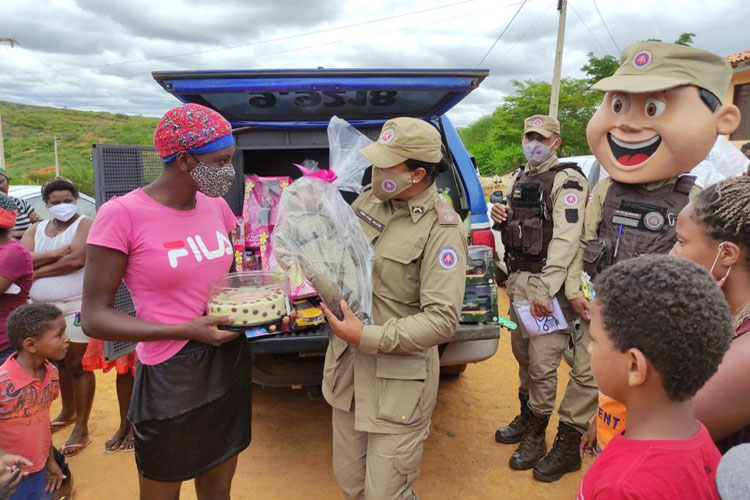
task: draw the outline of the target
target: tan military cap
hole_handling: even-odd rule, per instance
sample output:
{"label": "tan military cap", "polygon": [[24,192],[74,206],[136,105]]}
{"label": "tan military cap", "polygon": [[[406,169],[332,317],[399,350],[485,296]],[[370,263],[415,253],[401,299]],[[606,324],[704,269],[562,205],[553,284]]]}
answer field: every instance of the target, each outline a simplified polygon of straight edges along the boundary
{"label": "tan military cap", "polygon": [[411,159],[431,163],[439,163],[442,157],[441,148],[441,136],[437,129],[427,122],[421,119],[405,117],[388,120],[383,126],[378,141],[360,150],[361,154],[376,168],[389,168]]}
{"label": "tan military cap", "polygon": [[553,133],[558,135],[560,135],[560,124],[558,120],[546,115],[533,115],[533,116],[526,118],[524,122],[524,134],[531,132],[536,132],[548,139]]}
{"label": "tan military cap", "polygon": [[724,58],[706,51],[682,45],[659,42],[640,42],[628,46],[622,51],[620,66],[614,75],[600,80],[591,88],[602,91],[618,91],[632,93],[643,93],[667,90],[681,86],[690,85],[705,89],[712,93],[722,102],[732,77],[732,68]]}

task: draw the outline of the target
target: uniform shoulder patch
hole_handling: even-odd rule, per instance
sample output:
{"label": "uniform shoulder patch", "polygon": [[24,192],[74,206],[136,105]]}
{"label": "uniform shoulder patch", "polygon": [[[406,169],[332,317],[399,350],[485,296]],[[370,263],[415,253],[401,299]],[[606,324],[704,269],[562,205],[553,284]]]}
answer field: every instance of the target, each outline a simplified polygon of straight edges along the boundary
{"label": "uniform shoulder patch", "polygon": [[579,198],[577,194],[570,192],[564,194],[564,201],[567,206],[574,206],[578,204],[579,200]]}
{"label": "uniform shoulder patch", "polygon": [[696,177],[689,175],[681,175],[678,179],[675,185],[674,190],[682,194],[689,195],[693,188],[696,183]]}
{"label": "uniform shoulder patch", "polygon": [[583,187],[581,185],[577,180],[573,179],[569,179],[563,184],[562,189],[571,189],[581,191],[583,191]]}
{"label": "uniform shoulder patch", "polygon": [[438,222],[442,225],[450,225],[454,226],[458,224],[460,220],[458,216],[454,210],[446,203],[441,201],[437,201],[439,202],[435,202],[434,207],[437,213],[438,217]]}
{"label": "uniform shoulder patch", "polygon": [[458,262],[458,253],[454,247],[449,245],[444,245],[440,250],[438,254],[438,261],[441,267],[448,270],[455,268]]}
{"label": "uniform shoulder patch", "polygon": [[565,213],[566,221],[569,223],[577,223],[579,219],[579,214],[577,209],[565,209]]}

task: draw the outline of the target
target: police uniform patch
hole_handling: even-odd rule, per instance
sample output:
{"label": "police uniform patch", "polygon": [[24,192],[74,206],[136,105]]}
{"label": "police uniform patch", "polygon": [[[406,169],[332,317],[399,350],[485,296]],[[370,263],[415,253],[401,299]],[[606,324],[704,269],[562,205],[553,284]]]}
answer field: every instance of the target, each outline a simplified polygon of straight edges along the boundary
{"label": "police uniform patch", "polygon": [[564,198],[565,203],[569,206],[576,206],[579,200],[578,196],[574,193],[567,193]]}
{"label": "police uniform patch", "polygon": [[627,226],[635,228],[639,227],[641,219],[641,214],[626,211],[622,210],[615,210],[612,221],[613,224]]}
{"label": "police uniform patch", "polygon": [[391,193],[395,192],[397,188],[396,184],[393,180],[389,179],[386,179],[382,181],[381,186],[383,190],[387,193]]}
{"label": "police uniform patch", "polygon": [[392,142],[394,140],[395,136],[395,129],[390,127],[382,131],[379,142],[383,144],[388,144]]}
{"label": "police uniform patch", "polygon": [[366,223],[380,232],[384,231],[385,225],[367,213],[360,209],[356,211],[356,215],[361,219],[366,222]]}
{"label": "police uniform patch", "polygon": [[543,122],[540,118],[538,118],[534,120],[532,124],[533,126],[538,127],[542,126]]}
{"label": "police uniform patch", "polygon": [[441,201],[437,201],[439,202],[435,202],[434,207],[437,213],[438,217],[438,221],[440,225],[445,226],[453,226],[457,225],[460,221],[459,217],[455,212],[449,205]]}
{"label": "police uniform patch", "polygon": [[421,206],[414,206],[413,208],[412,206],[411,212],[414,214],[423,214],[424,212],[424,208]]}
{"label": "police uniform patch", "polygon": [[440,265],[445,269],[449,270],[454,269],[458,262],[458,254],[455,248],[451,246],[447,245],[442,247],[438,255],[438,260]]}
{"label": "police uniform patch", "polygon": [[577,223],[579,219],[578,209],[566,209],[565,211],[566,221],[569,223]]}
{"label": "police uniform patch", "polygon": [[643,222],[647,229],[654,231],[658,231],[663,228],[665,221],[664,216],[658,212],[654,211],[646,214],[643,220]]}
{"label": "police uniform patch", "polygon": [[562,189],[575,189],[573,190],[583,191],[583,188],[579,182],[571,179],[572,180],[568,180],[563,184]]}

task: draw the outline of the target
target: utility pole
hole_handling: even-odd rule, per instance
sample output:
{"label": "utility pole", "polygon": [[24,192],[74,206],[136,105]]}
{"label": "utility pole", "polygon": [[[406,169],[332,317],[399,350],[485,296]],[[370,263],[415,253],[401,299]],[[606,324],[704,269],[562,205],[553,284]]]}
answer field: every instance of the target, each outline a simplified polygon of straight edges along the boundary
{"label": "utility pole", "polygon": [[551,92],[551,97],[549,111],[549,115],[554,118],[557,118],[559,105],[559,96],[561,73],[561,67],[563,51],[566,20],[567,0],[558,0],[558,5],[557,9],[560,13],[559,18],[557,42],[553,74],[553,80]]}
{"label": "utility pole", "polygon": [[55,173],[56,177],[59,176],[59,172],[58,151],[58,137],[54,135],[54,145],[55,165]]}
{"label": "utility pole", "polygon": [[[0,168],[5,168],[4,151],[4,143],[2,127],[2,120],[0,116]],[[18,43],[16,39],[8,37],[0,37],[0,43],[4,42],[8,42],[12,48]]]}
{"label": "utility pole", "polygon": [[2,119],[0,115],[0,168],[5,169],[4,152],[3,138],[2,127]]}

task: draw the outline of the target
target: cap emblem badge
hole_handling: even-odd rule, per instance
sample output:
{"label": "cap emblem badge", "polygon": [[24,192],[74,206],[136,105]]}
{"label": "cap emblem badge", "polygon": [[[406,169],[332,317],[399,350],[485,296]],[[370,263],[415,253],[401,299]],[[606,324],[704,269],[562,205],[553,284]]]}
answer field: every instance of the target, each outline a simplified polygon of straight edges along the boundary
{"label": "cap emblem badge", "polygon": [[642,50],[635,54],[633,58],[633,66],[637,69],[646,69],[651,63],[653,59],[653,56],[651,52],[646,50]]}

